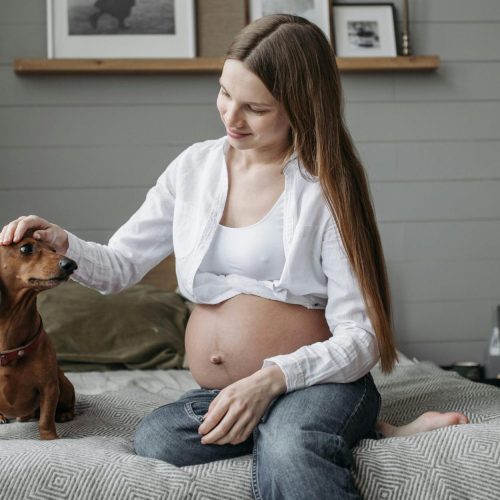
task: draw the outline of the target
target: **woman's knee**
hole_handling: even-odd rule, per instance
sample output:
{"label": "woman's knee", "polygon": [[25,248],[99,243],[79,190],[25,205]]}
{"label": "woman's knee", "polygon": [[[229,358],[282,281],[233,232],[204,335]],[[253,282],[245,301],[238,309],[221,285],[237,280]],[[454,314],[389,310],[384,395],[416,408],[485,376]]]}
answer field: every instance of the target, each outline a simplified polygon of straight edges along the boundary
{"label": "woman's knee", "polygon": [[[380,397],[369,375],[355,382],[347,384],[321,384],[286,394],[278,399],[264,419],[266,427],[276,428],[276,432],[280,432],[283,422],[289,421],[294,423],[296,429],[312,430],[320,432],[325,436],[338,434],[351,448],[373,428],[378,412]],[[308,412],[304,412],[304,408],[308,408]]]}
{"label": "woman's knee", "polygon": [[251,440],[236,446],[228,445],[201,445],[201,437],[198,432],[198,428],[202,421],[203,415],[207,412],[210,402],[216,394],[201,394],[195,393],[181,399],[174,403],[166,405],[155,410],[144,418],[137,428],[135,438],[135,450],[138,455],[145,457],[158,459],[179,467],[214,461],[250,453],[252,448]]}
{"label": "woman's knee", "polygon": [[181,457],[183,446],[185,446],[185,437],[179,428],[176,427],[176,423],[180,421],[179,415],[175,416],[176,412],[175,403],[158,408],[144,418],[140,423],[136,431],[134,439],[134,446],[136,454],[145,457],[158,459],[176,465],[182,465],[177,463]]}
{"label": "woman's knee", "polygon": [[282,464],[284,468],[290,469],[291,464],[304,464],[314,457],[313,461],[324,459],[340,467],[350,467],[352,460],[351,450],[342,435],[331,433],[327,434],[322,431],[311,429],[298,429],[294,426],[289,426],[284,425],[279,432],[266,433],[263,428],[259,436],[259,456],[275,466]]}

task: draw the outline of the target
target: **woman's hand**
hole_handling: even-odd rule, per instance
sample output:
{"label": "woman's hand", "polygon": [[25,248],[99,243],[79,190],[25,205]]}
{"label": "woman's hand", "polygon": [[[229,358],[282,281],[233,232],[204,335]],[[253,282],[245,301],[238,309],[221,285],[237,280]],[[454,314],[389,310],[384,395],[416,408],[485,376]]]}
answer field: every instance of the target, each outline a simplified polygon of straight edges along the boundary
{"label": "woman's hand", "polygon": [[242,379],[224,388],[211,403],[198,432],[203,436],[201,440],[202,444],[238,444],[244,442],[251,434],[273,399],[286,391],[286,383],[283,371],[275,365],[260,370],[248,377]]}
{"label": "woman's hand", "polygon": [[13,243],[18,243],[24,236],[26,232],[33,231],[33,238],[41,241],[49,245],[59,253],[64,254],[68,251],[68,237],[65,231],[57,225],[51,223],[40,217],[33,215],[19,217],[5,226],[4,226],[0,234],[0,245],[9,245]]}

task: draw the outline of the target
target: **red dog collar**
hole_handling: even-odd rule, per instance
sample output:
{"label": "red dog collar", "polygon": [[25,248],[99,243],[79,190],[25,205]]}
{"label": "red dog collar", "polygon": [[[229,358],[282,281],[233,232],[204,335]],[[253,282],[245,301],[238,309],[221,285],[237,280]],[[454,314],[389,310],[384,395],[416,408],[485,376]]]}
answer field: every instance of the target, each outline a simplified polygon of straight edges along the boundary
{"label": "red dog collar", "polygon": [[0,366],[4,366],[15,360],[23,357],[33,351],[34,351],[44,338],[46,334],[41,319],[40,320],[40,325],[37,333],[34,339],[26,345],[15,349],[0,352]]}

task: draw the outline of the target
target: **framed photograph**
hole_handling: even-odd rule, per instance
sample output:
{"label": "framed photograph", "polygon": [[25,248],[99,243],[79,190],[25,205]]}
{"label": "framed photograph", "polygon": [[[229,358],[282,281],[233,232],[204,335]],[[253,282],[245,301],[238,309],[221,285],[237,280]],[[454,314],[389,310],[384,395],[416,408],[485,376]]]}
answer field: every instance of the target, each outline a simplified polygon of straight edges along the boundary
{"label": "framed photograph", "polygon": [[170,58],[195,56],[195,17],[193,0],[47,0],[47,34],[49,58]]}
{"label": "framed photograph", "polygon": [[361,3],[351,4],[341,4],[333,3],[334,36],[336,55],[340,57],[392,57],[397,56],[396,29],[395,9],[393,3],[365,4]]}
{"label": "framed photograph", "polygon": [[331,11],[330,0],[250,0],[249,4],[250,12],[250,22],[263,16],[278,13],[283,13],[295,15],[305,18],[319,26],[323,31],[329,40],[331,40],[331,28],[330,23]]}

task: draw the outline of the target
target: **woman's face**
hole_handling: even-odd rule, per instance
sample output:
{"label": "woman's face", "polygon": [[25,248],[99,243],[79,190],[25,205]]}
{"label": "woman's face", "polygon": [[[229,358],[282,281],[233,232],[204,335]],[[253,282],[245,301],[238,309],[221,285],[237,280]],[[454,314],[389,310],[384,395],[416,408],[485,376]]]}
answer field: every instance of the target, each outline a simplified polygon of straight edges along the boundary
{"label": "woman's face", "polygon": [[224,65],[220,81],[221,86],[217,100],[217,105],[222,121],[226,128],[229,144],[239,150],[255,149],[261,151],[272,151],[283,152],[289,145],[289,137],[290,125],[288,117],[283,107],[271,94],[259,78],[245,67],[243,63],[237,60],[227,59]]}

